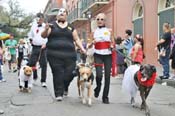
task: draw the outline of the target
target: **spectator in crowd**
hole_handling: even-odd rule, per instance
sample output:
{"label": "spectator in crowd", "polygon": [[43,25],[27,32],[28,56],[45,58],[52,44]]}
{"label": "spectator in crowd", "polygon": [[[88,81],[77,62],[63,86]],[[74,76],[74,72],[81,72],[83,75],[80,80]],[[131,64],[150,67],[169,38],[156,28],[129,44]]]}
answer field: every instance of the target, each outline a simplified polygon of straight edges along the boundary
{"label": "spectator in crowd", "polygon": [[132,46],[131,55],[131,59],[133,64],[142,64],[144,56],[143,49],[143,37],[142,39],[141,35],[137,34],[135,37],[135,41],[134,39],[135,43],[133,47]]}
{"label": "spectator in crowd", "polygon": [[3,64],[3,50],[2,41],[0,39],[0,83],[3,82],[7,81],[3,78],[2,71],[3,66],[2,68]]}
{"label": "spectator in crowd", "polygon": [[118,73],[116,74],[124,74],[125,69],[127,68],[127,64],[125,62],[126,51],[123,44],[122,43],[123,40],[122,39],[119,35],[115,40],[116,48],[117,56],[117,60],[116,58],[117,62],[116,60],[117,64],[117,69]]}
{"label": "spectator in crowd", "polygon": [[16,72],[17,71],[17,67],[16,64],[17,66],[16,62],[17,64],[16,60],[17,62],[16,55],[17,42],[14,38],[14,35],[12,34],[10,34],[10,39],[5,41],[5,45],[8,50],[9,50],[11,57],[12,58],[8,61],[9,67],[9,72],[14,71],[12,72]]}
{"label": "spectator in crowd", "polygon": [[174,75],[170,78],[174,80],[175,80],[175,28],[172,28],[171,31],[171,51],[170,58],[172,61],[171,62],[171,66],[174,71]]}
{"label": "spectator in crowd", "polygon": [[53,76],[53,83],[55,96],[57,101],[62,101],[63,99],[63,95],[67,95],[68,93],[68,89],[69,85],[72,80],[72,74],[75,68],[76,64],[76,54],[74,42],[80,50],[84,53],[87,51],[83,48],[82,43],[79,38],[76,29],[74,29],[74,27],[67,22],[67,10],[64,8],[60,8],[57,16],[57,20],[50,23],[51,24],[46,24],[46,26],[44,32],[42,33],[42,37],[47,38],[48,36],[47,51],[47,56],[49,64],[50,64]]}
{"label": "spectator in crowd", "polygon": [[160,79],[169,79],[170,74],[169,73],[169,60],[170,52],[171,36],[171,31],[170,24],[168,23],[164,23],[163,26],[163,32],[164,32],[162,37],[158,42],[157,47],[160,53],[159,54],[159,60],[161,65],[162,63],[163,69],[163,75],[158,77],[160,77]]}
{"label": "spectator in crowd", "polygon": [[126,57],[128,57],[126,60],[126,62],[128,66],[131,65],[131,61],[129,60],[130,58],[131,51],[134,44],[134,41],[132,37],[132,31],[130,29],[126,29],[128,30],[125,30],[125,40],[123,42],[124,46],[126,50]]}
{"label": "spectator in crowd", "polygon": [[22,60],[23,59],[23,55],[25,47],[24,44],[24,40],[22,39],[19,40],[18,49],[18,69],[20,69]]}

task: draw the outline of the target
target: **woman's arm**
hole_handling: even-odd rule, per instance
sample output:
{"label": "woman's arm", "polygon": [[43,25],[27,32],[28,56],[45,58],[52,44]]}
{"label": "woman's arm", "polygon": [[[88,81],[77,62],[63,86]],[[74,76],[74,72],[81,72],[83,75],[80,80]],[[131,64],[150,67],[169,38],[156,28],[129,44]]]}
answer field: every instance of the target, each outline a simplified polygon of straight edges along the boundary
{"label": "woman's arm", "polygon": [[159,45],[165,42],[165,39],[160,39],[157,45]]}
{"label": "woman's arm", "polygon": [[80,48],[83,53],[86,53],[86,51],[83,46],[81,41],[80,40],[80,39],[76,30],[74,30],[73,33],[73,38],[78,48]]}

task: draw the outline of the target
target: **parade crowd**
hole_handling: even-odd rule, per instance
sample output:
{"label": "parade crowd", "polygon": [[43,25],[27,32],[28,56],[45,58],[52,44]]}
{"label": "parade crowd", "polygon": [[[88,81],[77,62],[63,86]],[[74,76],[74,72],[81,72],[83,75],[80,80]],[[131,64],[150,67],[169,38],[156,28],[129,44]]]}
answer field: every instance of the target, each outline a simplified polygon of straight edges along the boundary
{"label": "parade crowd", "polygon": [[[67,12],[65,8],[61,8],[58,13],[56,20],[51,22],[44,22],[44,16],[42,13],[38,13],[32,26],[27,39],[21,38],[18,42],[14,39],[15,35],[11,34],[9,39],[4,42],[4,44],[1,40],[0,47],[0,62],[1,66],[0,75],[0,82],[6,82],[3,74],[2,67],[4,63],[8,63],[8,71],[14,73],[19,72],[20,68],[24,65],[32,67],[33,71],[33,81],[36,81],[38,77],[37,70],[41,69],[41,87],[47,87],[46,81],[47,75],[47,66],[48,62],[52,71],[55,97],[56,101],[62,101],[64,95],[68,95],[69,90],[69,86],[71,82],[76,75],[74,72],[78,63],[87,63],[95,68],[95,76],[96,86],[94,90],[94,95],[97,99],[101,90],[102,83],[102,79],[104,76],[104,86],[102,98],[102,102],[109,105],[109,96],[110,84],[111,70],[113,63],[116,63],[117,68],[116,76],[118,75],[122,77],[124,73],[128,66],[135,64],[142,65],[145,57],[144,50],[144,40],[143,36],[139,34],[133,35],[132,30],[128,29],[125,30],[125,37],[123,38],[119,36],[114,37],[113,30],[107,27],[105,23],[106,17],[104,13],[99,13],[96,17],[97,28],[88,39],[80,38],[76,29],[72,25],[67,22]],[[159,56],[158,60],[163,68],[163,74],[159,79],[175,79],[175,76],[170,77],[170,69],[169,62],[171,59],[171,65],[172,69],[175,69],[175,29],[171,29],[170,23],[164,23],[163,28],[164,33],[161,38],[155,46],[155,50],[159,51]],[[113,59],[113,52],[117,53],[115,59]]]}

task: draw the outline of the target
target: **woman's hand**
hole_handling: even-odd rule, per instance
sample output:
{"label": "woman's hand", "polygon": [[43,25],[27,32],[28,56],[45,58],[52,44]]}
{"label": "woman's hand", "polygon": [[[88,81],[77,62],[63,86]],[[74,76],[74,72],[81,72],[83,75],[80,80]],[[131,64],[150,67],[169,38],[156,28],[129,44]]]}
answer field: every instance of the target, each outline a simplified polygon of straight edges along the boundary
{"label": "woman's hand", "polygon": [[82,54],[85,54],[86,56],[87,52],[84,48],[82,49],[81,50]]}
{"label": "woman's hand", "polygon": [[49,30],[50,26],[49,27],[49,23],[46,23],[45,28],[45,30]]}

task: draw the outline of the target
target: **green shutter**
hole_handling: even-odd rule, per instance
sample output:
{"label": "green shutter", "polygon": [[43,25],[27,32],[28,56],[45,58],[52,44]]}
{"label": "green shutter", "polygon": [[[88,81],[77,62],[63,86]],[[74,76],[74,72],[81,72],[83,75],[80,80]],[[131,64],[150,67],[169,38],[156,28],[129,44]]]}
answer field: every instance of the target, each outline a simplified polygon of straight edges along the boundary
{"label": "green shutter", "polygon": [[143,36],[143,18],[138,18],[140,19],[137,19],[133,22],[134,26],[134,36],[137,34],[139,34]]}
{"label": "green shutter", "polygon": [[170,23],[172,28],[173,26],[174,28],[174,19],[175,21],[174,16],[174,9],[170,9],[165,11],[160,12],[159,17],[159,35],[160,39],[163,33],[163,24],[166,22]]}

